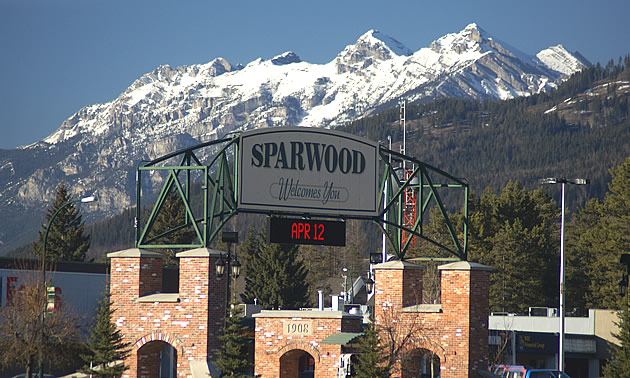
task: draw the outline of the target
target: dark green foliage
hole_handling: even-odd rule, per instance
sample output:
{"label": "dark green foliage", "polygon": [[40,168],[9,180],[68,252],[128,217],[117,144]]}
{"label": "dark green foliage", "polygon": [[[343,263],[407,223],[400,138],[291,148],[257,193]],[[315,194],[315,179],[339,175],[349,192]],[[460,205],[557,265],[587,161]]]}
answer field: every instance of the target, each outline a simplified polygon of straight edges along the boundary
{"label": "dark green foliage", "polygon": [[374,327],[373,323],[372,323],[366,328],[365,333],[359,340],[359,352],[357,356],[356,362],[353,366],[355,371],[356,377],[363,378],[384,378],[389,377],[389,370],[386,364],[386,360],[384,356],[384,349],[379,343],[378,334]]}
{"label": "dark green foliage", "polygon": [[94,322],[87,345],[89,353],[81,356],[84,365],[81,371],[87,374],[102,377],[119,376],[128,368],[122,364],[114,364],[114,362],[120,361],[131,355],[130,344],[123,341],[123,336],[112,321],[112,316],[115,310],[111,308],[110,294],[105,294],[100,303],[99,311],[95,317]]}
{"label": "dark green foliage", "polygon": [[248,372],[250,371],[251,365],[248,359],[248,348],[251,340],[247,335],[247,327],[242,325],[242,321],[240,307],[234,306],[231,311],[230,315],[227,319],[224,334],[218,337],[222,344],[218,356],[216,363],[218,367],[222,372],[221,377],[244,377],[249,376]]}
{"label": "dark green foliage", "polygon": [[298,258],[298,249],[296,245],[282,244],[271,244],[266,242],[265,237],[266,232],[263,228],[256,241],[252,232],[249,232],[246,242],[240,248],[247,261],[246,266],[245,291],[241,296],[244,303],[254,303],[255,297],[260,306],[264,309],[298,309],[309,304],[308,298],[309,288],[306,279],[308,273],[303,264]]}
{"label": "dark green foliage", "polygon": [[[606,195],[604,201],[592,200],[577,215],[569,230],[569,236],[571,248],[568,253],[575,270],[571,276],[571,282],[576,282],[583,291],[579,292],[572,292],[571,299],[584,308],[621,308],[622,300],[617,294],[617,284],[621,279],[624,267],[619,263],[621,253],[627,252],[630,241],[630,156],[624,163],[611,170],[612,180],[609,186],[609,191]],[[587,285],[578,282],[586,281]]]}
{"label": "dark green foliage", "polygon": [[[465,177],[477,192],[489,187],[496,191],[500,190],[509,179],[523,183],[528,189],[537,186],[540,178],[567,175],[590,178],[592,183],[574,198],[573,206],[584,204],[588,198],[603,198],[606,188],[608,166],[621,163],[630,153],[630,95],[619,89],[619,83],[630,76],[630,66],[609,65],[604,68],[595,66],[575,74],[555,91],[506,101],[473,100],[449,98],[422,104],[406,104],[407,154],[441,169],[457,177]],[[395,151],[402,140],[402,129],[398,121],[398,109],[391,109],[370,117],[354,121],[339,129],[385,143],[388,135],[392,135]],[[612,94],[602,93],[599,88],[608,88]],[[579,106],[589,108],[583,112]],[[545,112],[556,107],[557,111]],[[583,93],[594,88],[591,93]]]}
{"label": "dark green foliage", "polygon": [[50,227],[47,240],[46,249],[46,258],[55,261],[84,261],[87,252],[90,246],[90,237],[84,233],[85,229],[82,217],[75,205],[71,204],[64,207],[57,215],[52,224],[50,224],[50,220],[58,209],[68,202],[72,200],[65,185],[62,182],[57,188],[55,200],[51,208],[48,209],[45,219],[46,223],[38,234],[38,241],[34,242],[32,246],[36,255],[41,258],[46,231],[46,227]]}
{"label": "dark green foliage", "polygon": [[558,290],[559,250],[558,210],[551,199],[540,188],[530,192],[517,183],[510,182],[498,196],[488,190],[472,206],[470,236],[469,259],[492,267],[496,271],[491,275],[490,294],[491,311],[504,311],[524,313],[529,306],[553,306],[557,302]]}
{"label": "dark green foliage", "polygon": [[105,255],[110,252],[131,248],[135,247],[134,234],[135,207],[131,207],[112,217],[91,224],[86,227],[91,237],[91,245],[88,253],[89,259],[92,258],[97,261],[105,261]]}
{"label": "dark green foliage", "polygon": [[[158,213],[149,233],[149,239],[155,238],[156,243],[170,245],[185,244],[189,244],[197,240],[197,236],[193,228],[187,220],[187,216],[184,203],[177,190],[173,188],[168,194]],[[177,265],[175,254],[182,249],[172,248],[167,249],[160,249],[166,256],[166,265]]]}
{"label": "dark green foliage", "polygon": [[626,307],[626,310],[619,312],[619,333],[614,335],[620,342],[620,346],[610,344],[613,350],[612,356],[608,363],[604,368],[604,376],[608,378],[624,378],[628,376],[628,372],[630,372],[630,312]]}

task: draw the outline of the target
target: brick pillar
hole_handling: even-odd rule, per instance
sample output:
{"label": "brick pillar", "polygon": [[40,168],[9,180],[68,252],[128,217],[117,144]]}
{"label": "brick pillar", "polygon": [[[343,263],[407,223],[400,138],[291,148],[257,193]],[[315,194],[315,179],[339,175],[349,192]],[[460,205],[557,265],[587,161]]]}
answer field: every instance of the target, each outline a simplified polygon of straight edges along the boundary
{"label": "brick pillar", "polygon": [[[132,325],[137,324],[142,315],[136,309],[136,300],[143,295],[159,292],[162,285],[162,254],[137,248],[133,248],[116,252],[109,253],[111,270],[110,275],[110,289],[112,308],[116,311],[115,320],[126,342],[136,343],[137,335]],[[138,356],[137,351],[134,347],[131,354],[125,361],[126,366],[129,366],[129,376],[134,377],[138,376]]]}
{"label": "brick pillar", "polygon": [[216,264],[222,251],[200,248],[177,253],[180,263],[179,290],[181,300],[185,306],[191,309],[192,313],[191,321],[199,322],[195,326],[203,336],[198,337],[198,341],[195,345],[191,357],[198,360],[214,359],[220,347],[220,343],[217,337],[222,334],[224,325],[226,310],[226,282],[229,278],[224,275],[220,280],[216,275]]}
{"label": "brick pillar", "polygon": [[488,362],[488,328],[489,306],[489,274],[493,270],[489,267],[476,263],[464,261],[460,261],[438,267],[441,272],[441,294],[445,333],[452,335],[448,346],[445,377],[475,377],[480,376],[476,371],[487,370]]}
{"label": "brick pillar", "polygon": [[155,252],[134,248],[110,253],[106,256],[111,259],[110,288],[111,300],[116,305],[121,305],[131,303],[139,297],[147,294],[159,292],[162,286],[162,263],[163,255]]}
{"label": "brick pillar", "polygon": [[378,264],[374,266],[375,282],[374,288],[375,292],[375,312],[380,307],[391,304],[392,307],[397,309],[422,303],[422,287],[423,275],[426,268],[422,266],[402,261],[391,261],[386,263]]}

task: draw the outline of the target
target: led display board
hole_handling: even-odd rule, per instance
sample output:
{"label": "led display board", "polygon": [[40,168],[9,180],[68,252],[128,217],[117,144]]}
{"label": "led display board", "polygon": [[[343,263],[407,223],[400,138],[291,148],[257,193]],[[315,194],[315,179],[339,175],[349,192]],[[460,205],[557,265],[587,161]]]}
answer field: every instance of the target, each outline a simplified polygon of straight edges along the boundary
{"label": "led display board", "polygon": [[294,219],[271,217],[269,221],[269,242],[274,243],[307,244],[314,245],[345,246],[345,222],[339,221],[318,220],[306,219]]}

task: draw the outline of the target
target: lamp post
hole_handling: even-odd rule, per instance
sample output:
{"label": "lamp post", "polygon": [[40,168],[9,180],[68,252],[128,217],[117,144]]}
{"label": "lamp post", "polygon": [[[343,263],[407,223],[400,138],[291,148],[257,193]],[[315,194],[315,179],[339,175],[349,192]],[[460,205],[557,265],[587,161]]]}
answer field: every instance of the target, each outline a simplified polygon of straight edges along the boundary
{"label": "lamp post", "polygon": [[565,205],[565,184],[582,185],[588,184],[588,180],[579,178],[575,179],[557,178],[547,178],[540,180],[540,184],[561,184],[561,224],[560,247],[560,258],[559,301],[559,326],[560,330],[559,335],[558,364],[558,370],[564,371],[564,352],[565,330],[565,287],[564,283],[565,279],[565,259],[564,252],[565,248],[564,241]]}
{"label": "lamp post", "polygon": [[[47,241],[51,225],[62,209],[72,204],[79,203],[88,203],[96,201],[96,197],[94,195],[68,201],[60,206],[53,214],[46,228],[42,245],[42,258],[41,265],[42,287],[42,291],[45,296],[46,290],[46,268],[45,263],[47,251]],[[43,345],[44,338],[43,329],[44,325],[45,311],[42,307],[42,311],[40,315],[41,342]],[[42,347],[39,351],[39,367],[38,376],[41,378],[43,374],[43,354]]]}
{"label": "lamp post", "polygon": [[[351,272],[345,267],[342,270],[343,272],[348,274],[348,276],[343,275],[344,279],[344,303],[349,304],[351,304],[353,301],[354,294],[352,278]],[[348,279],[349,277],[350,289],[347,288]]]}
{"label": "lamp post", "polygon": [[221,254],[219,260],[215,265],[217,277],[222,278],[225,273],[226,275],[226,268],[227,266],[226,299],[226,317],[229,313],[228,310],[231,303],[230,278],[235,280],[239,277],[241,265],[238,260],[235,252],[234,257],[232,261],[231,250],[231,245],[238,242],[238,232],[222,232],[222,241],[227,243],[228,246],[227,257],[226,261]]}

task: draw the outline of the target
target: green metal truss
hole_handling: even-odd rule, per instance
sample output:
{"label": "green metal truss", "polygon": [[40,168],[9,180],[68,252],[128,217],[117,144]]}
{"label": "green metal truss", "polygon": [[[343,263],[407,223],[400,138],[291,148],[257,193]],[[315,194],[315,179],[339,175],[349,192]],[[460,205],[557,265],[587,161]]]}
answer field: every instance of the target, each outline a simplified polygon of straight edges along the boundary
{"label": "green metal truss", "polygon": [[[177,151],[148,162],[144,162],[137,167],[136,202],[136,248],[186,248],[209,247],[223,226],[234,216],[240,212],[237,205],[238,170],[237,159],[239,147],[240,135],[236,134],[228,137]],[[468,183],[416,159],[379,146],[379,153],[382,170],[381,177],[380,206],[378,215],[370,217],[339,217],[370,220],[377,224],[385,234],[398,258],[402,260],[410,247],[411,237],[404,241],[403,232],[413,235],[441,248],[454,256],[453,260],[467,260]],[[181,199],[185,209],[184,223],[155,236],[152,231],[169,193],[175,193]],[[463,227],[460,234],[455,230],[439,192],[439,188],[463,190]],[[142,219],[142,179],[145,172],[152,174],[162,173],[163,183],[161,189],[146,220]],[[423,223],[427,220],[429,210],[434,206],[439,210],[452,243],[441,243],[423,234]],[[404,191],[408,188],[416,190],[418,195],[415,223],[410,227],[403,224]],[[188,244],[167,244],[159,240],[184,228],[194,231],[195,240]],[[399,178],[395,168],[404,165],[413,171],[409,179]],[[292,215],[288,213],[257,211],[258,213]],[[194,194],[195,184],[201,192]],[[201,156],[206,156],[208,161],[203,163]],[[299,216],[309,216],[302,212]]]}

